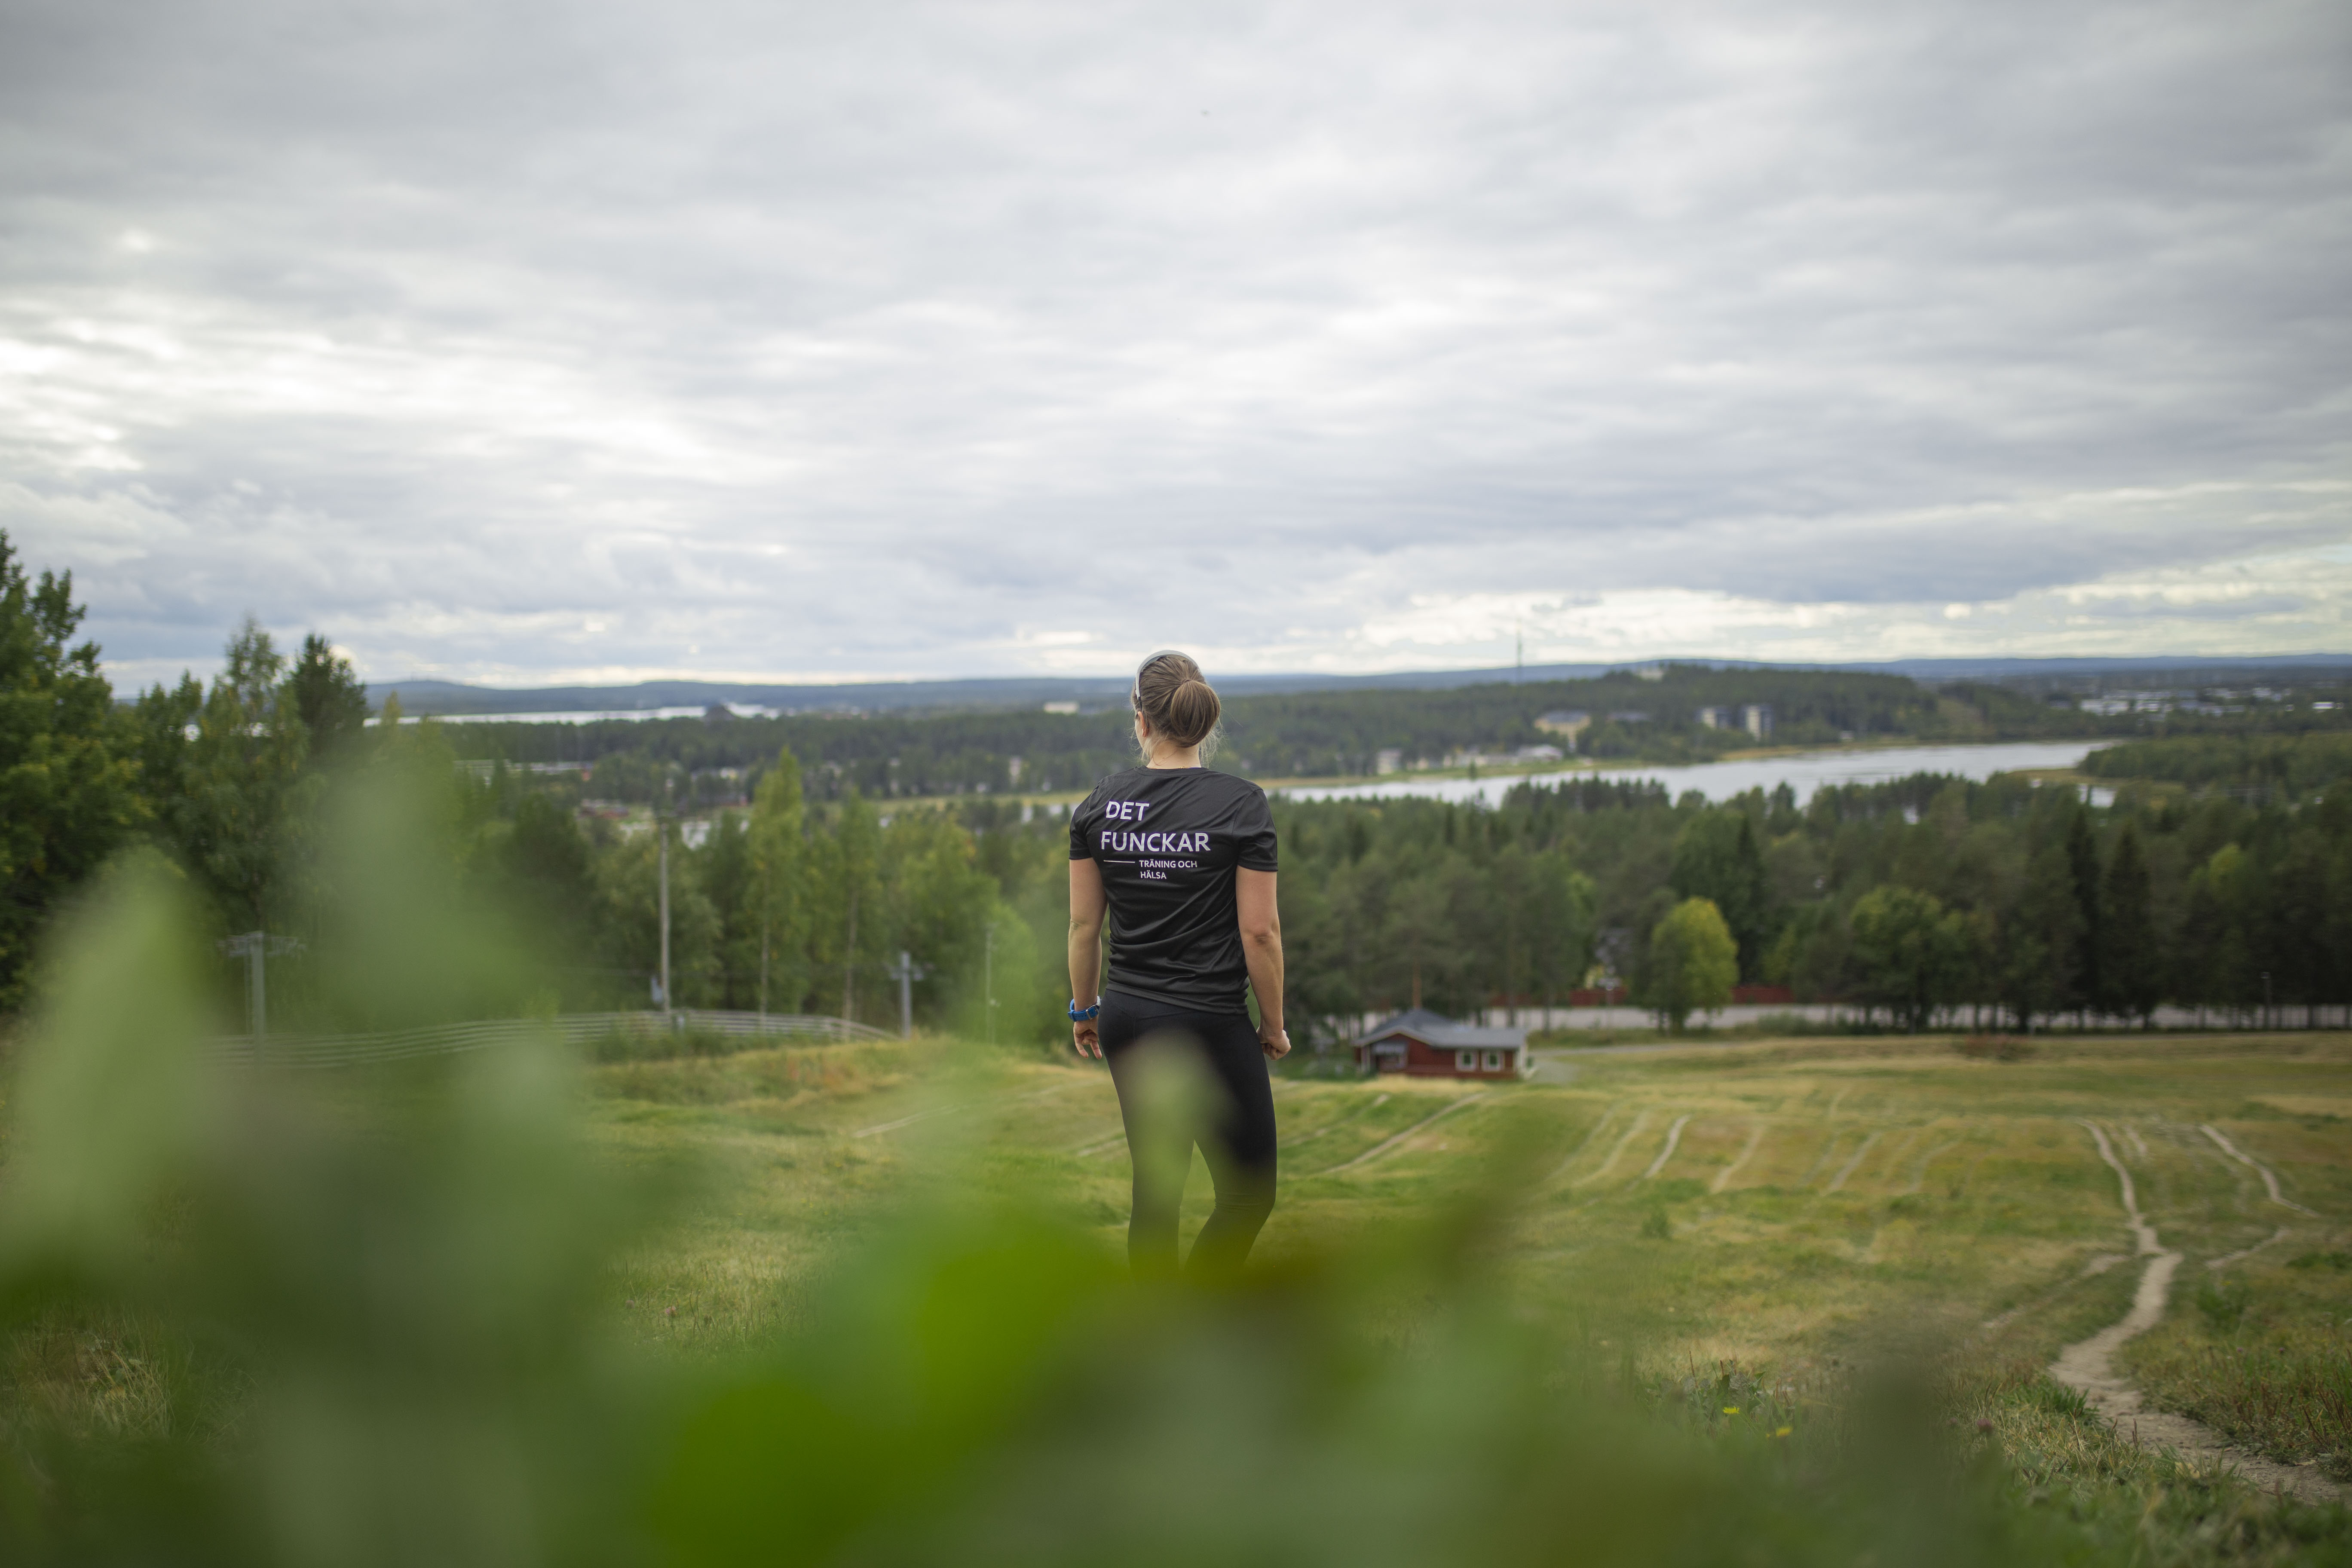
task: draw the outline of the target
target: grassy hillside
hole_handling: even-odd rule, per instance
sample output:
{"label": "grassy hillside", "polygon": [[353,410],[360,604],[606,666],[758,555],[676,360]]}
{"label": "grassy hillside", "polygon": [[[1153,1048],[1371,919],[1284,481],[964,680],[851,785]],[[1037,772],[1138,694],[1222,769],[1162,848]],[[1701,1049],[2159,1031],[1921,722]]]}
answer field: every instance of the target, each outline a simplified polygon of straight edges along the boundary
{"label": "grassy hillside", "polygon": [[[2340,1387],[2352,1186],[2352,1037],[2088,1040],[2006,1060],[1934,1040],[1549,1057],[1536,1082],[1476,1093],[1445,1082],[1279,1080],[1285,1177],[1252,1284],[1235,1292],[1136,1292],[1120,1278],[1127,1168],[1114,1100],[1100,1068],[938,1038],[590,1066],[575,1106],[525,1057],[316,1079],[271,1116],[229,1115],[266,1083],[161,1084],[131,1111],[154,1136],[89,1156],[54,1066],[24,1086],[34,1137],[10,1145],[4,1276],[19,1310],[0,1368],[0,1535],[22,1561],[329,1561],[1284,1563],[2305,1563],[2352,1558],[2346,1512],[2276,1504],[2122,1442],[2041,1369],[2123,1310],[2136,1279],[2116,1185],[2083,1123],[2102,1127],[2132,1169],[2151,1224],[2234,1316],[2185,1295],[2140,1362],[2149,1388],[2285,1457],[2343,1469]],[[155,1243],[122,1251],[134,1173],[178,1157],[177,1202],[142,1211]],[[2290,1211],[2219,1150],[2208,1124],[2276,1173]],[[47,1215],[72,1212],[73,1236],[27,1252]]]}
{"label": "grassy hillside", "polygon": [[[1442,1080],[1276,1079],[1286,1148],[1280,1203],[1262,1245],[1270,1261],[1305,1260],[1434,1210],[1515,1172],[1506,1268],[1531,1301],[1578,1302],[1595,1270],[1612,1280],[1616,1310],[1661,1360],[1787,1366],[1862,1352],[1883,1336],[1921,1334],[2000,1356],[2041,1357],[2129,1288],[2084,1267],[2129,1247],[2113,1182],[2079,1119],[2116,1129],[2151,1225],[2195,1264],[2290,1230],[2254,1269],[2261,1279],[2352,1238],[2352,1036],[2094,1038],[2040,1046],[2021,1061],[1969,1058],[1949,1037],[1876,1042],[1769,1041],[1637,1053],[1550,1052],[1535,1082],[1488,1092],[1397,1144],[1389,1142],[1471,1092]],[[601,1136],[632,1152],[710,1150],[725,1156],[725,1223],[644,1254],[625,1293],[680,1313],[652,1331],[683,1343],[714,1343],[792,1318],[801,1273],[859,1234],[861,1207],[947,1173],[1015,1194],[1041,1182],[1059,1210],[1116,1252],[1123,1231],[1128,1167],[1114,1095],[1100,1068],[933,1041],[611,1065],[593,1069]],[[2268,1205],[2260,1184],[2197,1130],[2209,1122],[2273,1166],[2310,1215]],[[2352,1277],[2332,1262],[2278,1277],[2352,1311]],[[1196,1168],[1187,1227],[1206,1217],[1209,1184]]]}

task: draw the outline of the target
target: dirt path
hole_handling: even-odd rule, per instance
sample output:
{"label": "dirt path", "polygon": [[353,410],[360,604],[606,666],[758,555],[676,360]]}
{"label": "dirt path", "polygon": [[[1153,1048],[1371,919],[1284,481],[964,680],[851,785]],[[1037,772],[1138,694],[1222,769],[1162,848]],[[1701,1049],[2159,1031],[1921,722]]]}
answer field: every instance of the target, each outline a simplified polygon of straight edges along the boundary
{"label": "dirt path", "polygon": [[2242,1260],[2287,1237],[2291,1233],[2290,1228],[2282,1226],[2269,1237],[2238,1251],[2207,1260],[2203,1267],[2210,1271],[2218,1271]]}
{"label": "dirt path", "polygon": [[1709,1189],[1710,1194],[1719,1194],[1725,1191],[1732,1179],[1754,1153],[1762,1142],[1766,1129],[1766,1123],[1759,1118],[1752,1126],[1748,1141],[1733,1162],[1720,1170],[1712,1181]]}
{"label": "dirt path", "polygon": [[1352,1122],[1386,1103],[1392,1098],[1391,1094],[1383,1092],[1369,1102],[1313,1131],[1280,1142],[1278,1146],[1282,1149],[1294,1148],[1317,1140]]}
{"label": "dirt path", "polygon": [[1675,1152],[1684,1129],[1693,1118],[1686,1114],[1676,1119],[1671,1127],[1662,1150],[1636,1182],[1645,1182],[1657,1175]]}
{"label": "dirt path", "polygon": [[1954,1141],[1935,1145],[1920,1157],[1909,1184],[1904,1190],[1906,1194],[1917,1194],[1923,1191],[1927,1171],[1934,1161],[1940,1155],[1960,1146],[1959,1142]]}
{"label": "dirt path", "polygon": [[1612,1124],[1622,1106],[1621,1102],[1612,1102],[1604,1108],[1602,1114],[1583,1137],[1545,1180],[1547,1185],[1563,1176]]}
{"label": "dirt path", "polygon": [[896,1119],[850,1131],[847,1135],[853,1139],[862,1139],[897,1131],[919,1122],[971,1110],[1024,1103],[1050,1097],[1073,1086],[1067,1083],[1060,1083],[1034,1091],[993,1095],[977,1100],[932,1106]]}
{"label": "dirt path", "polygon": [[2125,1342],[2157,1324],[2163,1317],[2172,1279],[2182,1260],[2181,1253],[2164,1249],[2137,1208],[2133,1181],[2101,1129],[2084,1121],[2103,1160],[2115,1171],[2138,1255],[2148,1259],[2129,1310],[2123,1318],[2084,1341],[2064,1348],[2050,1370],[2054,1379],[2083,1393],[2091,1407],[2134,1442],[2151,1450],[2170,1450],[2199,1469],[2228,1468],[2265,1491],[2289,1494],[2311,1503],[2352,1501],[2352,1490],[2327,1479],[2313,1468],[2284,1464],[2231,1446],[2218,1432],[2186,1416],[2146,1409],[2141,1393],[2114,1367],[2114,1355]]}
{"label": "dirt path", "polygon": [[1638,1111],[1633,1122],[1620,1138],[1600,1167],[1570,1183],[1571,1188],[1604,1178],[1613,1167],[1628,1145],[1640,1134],[1649,1122],[1652,1114],[1647,1109]]}
{"label": "dirt path", "polygon": [[2283,1196],[2276,1176],[2269,1167],[2247,1155],[2222,1133],[2208,1123],[2199,1129],[2227,1155],[2254,1171],[2264,1184],[2270,1202],[2312,1217],[2319,1217],[2315,1211]]}
{"label": "dirt path", "polygon": [[1436,1121],[1469,1105],[1487,1099],[1490,1091],[1481,1090],[1454,1100],[1432,1115],[1422,1120],[1370,1149],[1343,1163],[1312,1173],[1316,1176],[1333,1175],[1365,1164],[1387,1153]]}
{"label": "dirt path", "polygon": [[1834,1193],[1842,1190],[1845,1183],[1860,1165],[1881,1137],[1881,1132],[1874,1131],[1863,1142],[1844,1165],[1840,1169],[1827,1188],[1826,1192]]}

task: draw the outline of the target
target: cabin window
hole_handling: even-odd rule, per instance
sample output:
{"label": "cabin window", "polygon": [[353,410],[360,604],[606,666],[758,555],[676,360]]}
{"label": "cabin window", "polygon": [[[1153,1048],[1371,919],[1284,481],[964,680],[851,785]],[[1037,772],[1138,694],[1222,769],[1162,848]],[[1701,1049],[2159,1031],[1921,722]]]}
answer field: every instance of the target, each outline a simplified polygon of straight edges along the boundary
{"label": "cabin window", "polygon": [[1455,1054],[1455,1068],[1457,1072],[1470,1072],[1475,1070],[1476,1052],[1470,1050],[1457,1050]]}
{"label": "cabin window", "polygon": [[1484,1070],[1490,1072],[1502,1071],[1504,1053],[1498,1050],[1489,1050],[1484,1053]]}

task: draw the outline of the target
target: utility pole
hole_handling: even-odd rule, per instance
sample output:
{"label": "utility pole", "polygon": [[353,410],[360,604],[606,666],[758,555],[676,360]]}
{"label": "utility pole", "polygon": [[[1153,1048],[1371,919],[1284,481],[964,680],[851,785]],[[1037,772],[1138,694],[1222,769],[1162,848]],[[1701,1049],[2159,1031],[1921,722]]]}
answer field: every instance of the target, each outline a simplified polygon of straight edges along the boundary
{"label": "utility pole", "polygon": [[985,929],[984,953],[984,1008],[987,1041],[992,1047],[994,1043],[994,1015],[997,1005],[992,993],[992,952],[994,923],[991,921]]}
{"label": "utility pole", "polygon": [[856,933],[858,905],[857,889],[853,880],[846,896],[846,927],[844,953],[843,996],[841,1015],[845,1020],[855,1022],[855,978]]}
{"label": "utility pole", "polygon": [[248,1032],[257,1042],[268,1035],[265,955],[272,953],[282,955],[300,951],[302,945],[298,940],[257,930],[225,939],[216,945],[225,955],[246,959],[248,1024]]}
{"label": "utility pole", "polygon": [[667,1018],[672,1012],[671,965],[670,960],[671,927],[667,842],[668,838],[668,816],[666,809],[670,793],[670,781],[665,776],[663,807],[657,807],[656,814],[659,891],[659,917],[660,928],[659,974],[662,1011]]}
{"label": "utility pole", "polygon": [[1524,667],[1524,644],[1523,623],[1515,622],[1515,664],[1514,685],[1519,684],[1523,681]]}
{"label": "utility pole", "polygon": [[925,977],[927,971],[912,963],[910,953],[901,949],[895,963],[887,973],[898,982],[902,1021],[902,1037],[911,1037],[912,1031],[911,1012],[911,983],[916,979]]}

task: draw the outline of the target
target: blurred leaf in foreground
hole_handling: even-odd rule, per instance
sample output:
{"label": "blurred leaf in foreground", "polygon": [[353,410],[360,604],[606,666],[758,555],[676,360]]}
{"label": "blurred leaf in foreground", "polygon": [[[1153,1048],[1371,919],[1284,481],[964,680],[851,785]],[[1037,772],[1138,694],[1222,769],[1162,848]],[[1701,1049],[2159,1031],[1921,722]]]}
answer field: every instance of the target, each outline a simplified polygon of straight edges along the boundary
{"label": "blurred leaf in foreground", "polygon": [[[1417,1238],[1389,1222],[1381,1240],[1212,1291],[1133,1279],[1097,1237],[1034,1217],[1047,1207],[976,1199],[985,1182],[871,1225],[793,1330],[724,1361],[648,1360],[605,1332],[614,1258],[646,1201],[577,1141],[569,1066],[551,1046],[391,1071],[228,1070],[210,1057],[188,916],[170,881],[131,871],[117,878],[78,926],[21,1067],[0,1214],[0,1276],[12,1368],[92,1364],[157,1367],[153,1398],[120,1420],[33,1399],[15,1373],[0,1432],[0,1562],[277,1564],[866,1564],[1991,1563],[2146,1560],[2137,1497],[2043,1507],[1932,1414],[1933,1390],[1890,1381],[1839,1409],[1800,1408],[1728,1374],[1664,1406],[1625,1373],[1633,1352],[1547,1325],[1617,1321],[1605,1272],[1537,1316],[1483,1272],[1511,1228],[1499,1199],[1468,1199]],[[2239,1519],[2181,1561],[2267,1562],[2345,1534]],[[384,879],[368,931],[437,919],[432,884]]]}

